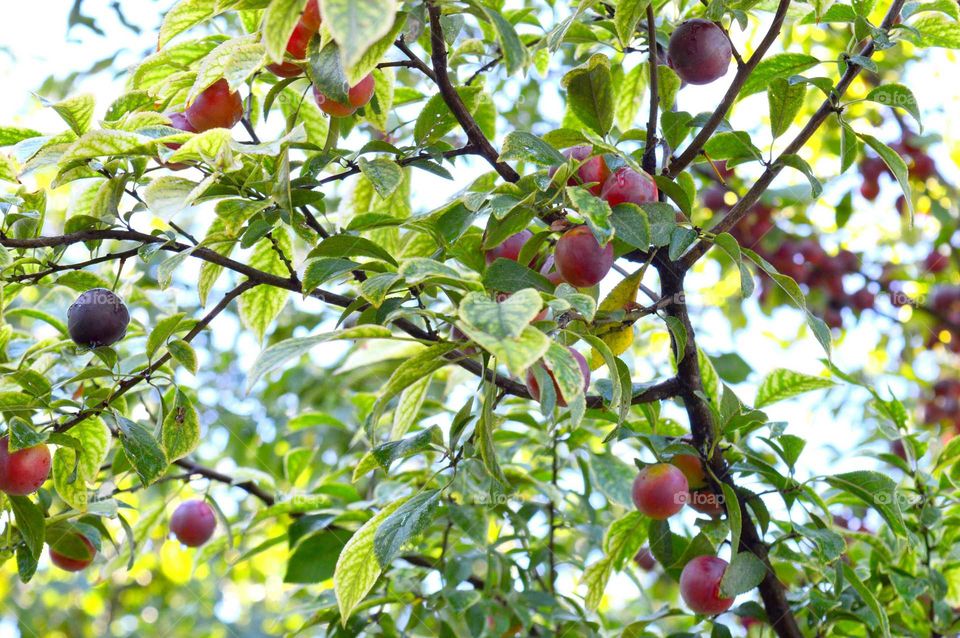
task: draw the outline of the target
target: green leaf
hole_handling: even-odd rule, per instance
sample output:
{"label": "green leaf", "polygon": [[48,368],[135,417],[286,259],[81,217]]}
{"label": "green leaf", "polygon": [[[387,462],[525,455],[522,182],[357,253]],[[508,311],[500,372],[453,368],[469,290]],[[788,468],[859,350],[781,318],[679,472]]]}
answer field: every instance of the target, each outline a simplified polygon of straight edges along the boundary
{"label": "green leaf", "polygon": [[[284,307],[288,292],[282,289],[271,286],[258,286],[241,294],[238,306],[241,320],[246,327],[254,331],[258,338],[262,341],[270,325]],[[258,241],[250,260],[250,267],[282,277],[289,277],[289,272],[268,237]],[[293,254],[290,236],[284,228],[277,228],[272,232],[278,248],[288,257]]]}
{"label": "green leaf", "polygon": [[751,296],[754,290],[755,286],[753,275],[743,262],[741,250],[739,244],[735,238],[728,233],[722,233],[714,238],[714,244],[722,250],[732,259],[739,269],[741,284],[741,293],[744,298]]}
{"label": "green leaf", "polygon": [[919,47],[934,47],[954,49],[960,49],[960,24],[955,20],[949,19],[943,15],[936,14],[924,16],[909,24],[920,36],[910,37]]}
{"label": "green leaf", "polygon": [[397,499],[383,508],[356,531],[340,552],[334,572],[334,589],[344,627],[354,609],[365,598],[376,582],[382,570],[380,563],[377,559],[374,546],[377,529],[391,514],[404,504],[406,499]]}
{"label": "green leaf", "polygon": [[452,362],[444,356],[456,348],[456,343],[440,343],[425,348],[402,362],[394,371],[383,387],[367,419],[367,428],[371,435],[379,422],[386,404],[395,396],[409,386]]}
{"label": "green leaf", "polygon": [[356,327],[313,336],[288,339],[272,345],[260,353],[248,374],[246,387],[247,393],[261,377],[271,371],[276,369],[291,359],[305,354],[319,344],[339,340],[389,338],[393,335],[390,330],[384,326],[370,325],[361,325]]}
{"label": "green leaf", "polygon": [[486,268],[483,277],[483,283],[486,288],[498,291],[511,293],[526,289],[536,288],[545,292],[553,291],[554,286],[547,278],[535,270],[509,259],[499,258]]}
{"label": "green leaf", "polygon": [[721,597],[734,597],[740,594],[745,593],[757,587],[766,575],[766,565],[751,552],[738,552],[733,557],[723,576],[720,586]]}
{"label": "green leaf", "polygon": [[614,237],[614,229],[609,219],[612,212],[610,206],[606,201],[595,196],[586,188],[579,186],[571,186],[566,188],[566,193],[574,209],[583,217],[594,236],[601,245],[606,245]]}
{"label": "green leaf", "polygon": [[172,340],[167,344],[168,350],[172,358],[183,366],[192,373],[196,374],[198,367],[198,361],[196,353],[190,344],[183,340]]}
{"label": "green leaf", "polygon": [[326,282],[347,273],[351,272],[359,267],[359,263],[346,259],[325,257],[312,259],[307,263],[302,280],[304,293],[308,294],[312,291]]}
{"label": "green leaf", "polygon": [[503,161],[515,160],[528,161],[545,166],[555,166],[565,162],[566,158],[552,146],[531,133],[522,131],[513,131],[507,135],[503,143],[499,159]]}
{"label": "green leaf", "polygon": [[492,23],[503,57],[508,76],[523,68],[527,60],[527,52],[513,26],[501,13],[475,0],[469,0],[470,4],[483,12]]}
{"label": "green leaf", "polygon": [[685,227],[676,227],[671,234],[668,251],[669,259],[676,260],[695,242],[698,237],[697,231],[691,228]]}
{"label": "green leaf", "polygon": [[383,520],[377,529],[374,536],[374,551],[377,560],[382,568],[387,567],[403,546],[421,533],[428,526],[435,516],[439,505],[441,493],[439,490],[427,490],[412,497]]}
{"label": "green leaf", "polygon": [[589,457],[590,467],[596,486],[607,499],[623,508],[635,509],[632,498],[632,484],[637,474],[637,469],[633,466],[625,463],[612,454],[594,454]]}
{"label": "green leaf", "polygon": [[365,256],[380,260],[396,266],[398,262],[385,249],[372,241],[363,237],[343,234],[337,234],[325,239],[310,253],[309,257],[342,257]]}
{"label": "green leaf", "polygon": [[283,61],[289,39],[302,14],[308,0],[272,0],[264,13],[262,28],[262,41],[270,61],[279,63]]}
{"label": "green leaf", "polygon": [[617,124],[621,129],[626,130],[631,129],[641,107],[644,93],[647,87],[649,75],[647,63],[640,63],[624,73],[618,87],[615,98],[615,117]]}
{"label": "green leaf", "polygon": [[384,199],[389,198],[400,186],[404,178],[403,169],[395,162],[385,158],[377,158],[371,161],[361,157],[358,162],[361,171],[370,181],[379,196]]}
{"label": "green leaf", "polygon": [[148,336],[146,346],[146,354],[151,360],[158,350],[166,342],[168,338],[174,334],[177,328],[186,316],[186,313],[178,313],[175,315],[164,318],[158,321],[153,329]]}
{"label": "green leaf", "polygon": [[458,309],[459,318],[472,328],[497,339],[509,339],[519,337],[522,332],[542,309],[543,301],[539,293],[532,289],[524,289],[517,292],[508,298],[500,302],[489,299],[483,293],[470,293],[463,298]]}
{"label": "green leaf", "polygon": [[325,26],[339,46],[344,67],[349,69],[358,63],[369,48],[384,36],[389,33],[395,21],[398,8],[397,0],[320,0],[320,7]]}
{"label": "green leaf", "polygon": [[904,194],[904,197],[912,219],[914,212],[911,188],[909,181],[908,169],[905,162],[901,156],[888,146],[873,136],[863,133],[856,133],[860,139],[874,150],[883,160],[890,169],[899,184]]}
{"label": "green leaf", "polygon": [[9,429],[9,438],[7,444],[7,449],[10,454],[21,450],[39,445],[47,441],[47,434],[43,432],[37,432],[29,422],[19,417],[14,417],[8,421]]}
{"label": "green leaf", "polygon": [[762,381],[757,393],[755,407],[761,408],[786,399],[811,391],[831,387],[836,384],[828,378],[812,376],[784,369],[777,369],[772,372]]}
{"label": "green leaf", "polygon": [[63,100],[52,105],[52,107],[78,136],[82,135],[88,132],[92,123],[95,103],[93,95],[88,94],[83,94]]}
{"label": "green leaf", "polygon": [[105,418],[113,422],[117,430],[127,458],[136,471],[142,483],[145,487],[149,485],[164,472],[168,465],[166,457],[162,448],[148,428],[141,424],[130,420],[116,413],[105,414]]}
{"label": "green leaf", "polygon": [[585,126],[601,136],[605,135],[610,131],[613,121],[613,93],[609,59],[604,55],[599,53],[592,56],[586,63],[571,70],[563,77],[561,85],[567,91],[568,107]]}
{"label": "green leaf", "polygon": [[813,171],[809,164],[797,154],[784,154],[780,159],[784,165],[789,166],[803,173],[807,178],[811,188],[811,196],[816,199],[822,194],[823,186],[813,173]]}
{"label": "green leaf", "polygon": [[175,394],[174,404],[165,416],[161,429],[161,440],[168,462],[172,462],[187,455],[195,449],[200,441],[200,427],[198,414],[192,402],[187,395],[178,389]]}
{"label": "green leaf", "polygon": [[397,407],[394,412],[393,422],[390,437],[393,440],[403,437],[415,421],[426,398],[432,377],[429,375],[404,389],[400,396]]}
{"label": "green leaf", "polygon": [[374,73],[376,83],[375,94],[381,113],[375,114],[372,108],[366,108],[366,116],[368,120],[375,121],[381,130],[385,130],[387,117],[391,108],[395,77],[392,69],[377,69],[377,65],[385,58],[406,25],[406,14],[399,13],[392,27],[386,34],[373,44],[351,65],[344,70],[349,85],[354,86],[370,73]]}
{"label": "green leaf", "polygon": [[889,620],[885,610],[870,588],[860,580],[853,568],[845,563],[842,563],[843,574],[846,579],[856,591],[872,612],[876,620],[879,622],[882,634],[886,638],[891,638]]}
{"label": "green leaf", "polygon": [[[441,94],[437,93],[430,98],[420,112],[414,126],[414,138],[418,144],[422,145],[439,140],[459,125],[458,121],[447,105]],[[474,113],[478,108],[482,94],[481,87],[472,86],[468,87],[458,87],[457,92],[469,112]]]}
{"label": "green leaf", "polygon": [[201,62],[194,82],[186,98],[188,104],[192,103],[203,91],[221,78],[226,80],[231,91],[237,91],[264,64],[266,57],[264,46],[258,39],[256,33],[245,37],[232,38],[212,50]]}
{"label": "green leaf", "polygon": [[855,471],[826,477],[826,481],[832,486],[848,493],[858,498],[868,506],[873,507],[886,521],[890,526],[893,532],[902,537],[906,537],[907,531],[902,517],[896,483],[886,475],[871,471]]}
{"label": "green leaf", "polygon": [[6,495],[15,516],[17,527],[25,544],[34,560],[38,559],[42,552],[45,538],[45,520],[43,511],[26,496]]}
{"label": "green leaf", "polygon": [[217,0],[181,0],[165,14],[160,30],[158,41],[158,49],[161,49],[176,36],[196,25],[213,17],[216,13],[215,8],[217,4]]}
{"label": "green leaf", "polygon": [[660,100],[659,105],[660,111],[666,111],[671,109],[675,101],[682,84],[681,80],[674,70],[664,64],[660,64],[657,69],[659,94]]}
{"label": "green leaf", "polygon": [[284,583],[305,584],[313,584],[322,582],[333,577],[336,563],[348,539],[341,530],[336,531],[321,531],[307,536],[298,542],[289,557],[284,578]]}
{"label": "green leaf", "polygon": [[772,133],[775,139],[786,132],[789,128],[802,106],[806,92],[806,86],[802,84],[790,84],[785,78],[775,78],[770,83],[767,90]]}
{"label": "green leaf", "polygon": [[617,239],[624,242],[633,247],[644,251],[649,249],[651,241],[651,228],[647,213],[637,205],[626,203],[614,207],[611,213],[610,220]]}
{"label": "green leaf", "polygon": [[884,105],[905,110],[915,119],[920,127],[921,134],[923,130],[920,112],[917,101],[912,91],[904,85],[896,83],[882,85],[871,90],[868,94],[865,99],[871,101]]}
{"label": "green leaf", "polygon": [[788,78],[797,75],[819,63],[817,58],[810,55],[798,53],[780,53],[769,57],[761,61],[752,72],[738,95],[738,99],[760,92],[767,88],[775,78]]}
{"label": "green leaf", "polygon": [[4,126],[0,126],[0,147],[9,146],[16,144],[24,140],[43,136],[41,132],[30,129]]}
{"label": "green leaf", "polygon": [[623,46],[628,46],[635,36],[638,23],[643,16],[650,1],[651,0],[618,0],[614,17],[614,25],[619,39]]}
{"label": "green leaf", "polygon": [[60,445],[54,455],[52,472],[55,489],[62,499],[73,507],[81,511],[86,511],[88,500],[88,487],[93,485],[107,456],[111,441],[111,433],[104,421],[99,418],[88,418],[70,429],[69,436],[78,441],[79,445],[77,449]]}

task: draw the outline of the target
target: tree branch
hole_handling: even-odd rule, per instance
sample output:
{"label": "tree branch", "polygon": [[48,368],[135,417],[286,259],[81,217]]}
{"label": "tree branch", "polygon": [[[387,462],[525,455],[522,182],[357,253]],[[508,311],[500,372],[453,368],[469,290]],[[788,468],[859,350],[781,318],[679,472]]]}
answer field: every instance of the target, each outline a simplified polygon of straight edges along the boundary
{"label": "tree branch", "polygon": [[[800,150],[832,113],[839,112],[840,108],[837,103],[861,70],[860,66],[847,63],[848,67],[835,86],[830,97],[826,98],[808,122],[772,164],[768,166],[747,192],[715,226],[710,229],[711,233],[718,234],[731,231],[750,210],[784,167],[783,158]],[[681,260],[683,267],[688,268],[704,255],[712,244],[707,239],[701,239]],[[887,32],[901,12],[905,0],[894,0],[880,27]],[[869,59],[875,51],[875,44],[872,39],[861,50],[859,55]]]}
{"label": "tree branch", "polygon": [[[683,348],[684,356],[677,365],[681,397],[690,422],[694,444],[711,469],[707,476],[715,493],[722,493],[714,477],[735,488],[733,481],[717,441],[716,427],[710,406],[703,399],[704,391],[694,330],[690,320],[686,304],[681,301],[666,307],[666,312],[684,326],[686,334],[686,343]],[[766,573],[759,589],[769,621],[780,638],[802,638],[802,634],[797,624],[786,598],[785,586],[778,580],[768,557],[768,548],[758,534],[751,515],[743,501],[739,503],[742,522],[742,528],[739,551],[750,551],[765,564]],[[685,271],[675,271],[669,263],[659,263],[657,267],[661,280],[663,298],[683,299]],[[677,356],[680,350],[675,334],[671,331],[674,352]]]}
{"label": "tree branch", "polygon": [[471,143],[504,180],[516,183],[520,178],[519,174],[507,164],[499,160],[499,154],[483,133],[456,90],[449,76],[447,51],[441,24],[441,10],[434,0],[428,0],[431,31],[431,59],[437,85],[445,102],[465,132]]}
{"label": "tree branch", "polygon": [[646,10],[647,33],[649,54],[649,80],[650,108],[645,140],[645,145],[642,160],[642,168],[650,175],[656,175],[656,135],[658,119],[659,103],[658,76],[658,54],[657,47],[655,17],[652,3],[648,3]]}
{"label": "tree branch", "polygon": [[665,175],[673,179],[696,159],[709,139],[726,116],[736,99],[740,91],[750,75],[779,35],[785,17],[790,4],[790,0],[780,0],[769,29],[749,60],[739,66],[734,78],[720,103],[686,149],[678,156],[674,158],[668,163]]}

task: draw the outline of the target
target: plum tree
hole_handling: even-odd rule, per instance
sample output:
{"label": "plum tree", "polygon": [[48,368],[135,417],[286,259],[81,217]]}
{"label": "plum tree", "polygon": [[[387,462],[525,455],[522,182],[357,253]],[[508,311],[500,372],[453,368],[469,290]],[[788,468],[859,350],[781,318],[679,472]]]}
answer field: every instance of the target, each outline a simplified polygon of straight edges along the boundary
{"label": "plum tree", "polygon": [[38,491],[49,475],[51,464],[51,454],[46,444],[41,444],[16,451],[11,453],[9,449],[9,436],[4,436],[0,441],[0,491],[7,494],[21,496],[31,494]]}
{"label": "plum tree", "polygon": [[709,20],[695,18],[680,24],[671,35],[668,46],[668,56],[672,67],[683,81],[697,85],[708,84],[724,76],[732,58],[732,49],[729,39],[722,29]]}
{"label": "plum tree", "polygon": [[125,336],[130,318],[126,305],[114,292],[101,288],[95,288],[82,293],[68,309],[68,330],[72,339],[77,345],[89,348],[109,346],[119,341]]}
{"label": "plum tree", "polygon": [[601,246],[587,226],[577,226],[565,232],[557,242],[554,257],[556,269],[564,281],[578,288],[590,287],[599,283],[611,270],[614,260],[614,254],[612,242]]}
{"label": "plum tree", "polygon": [[229,85],[225,79],[220,79],[213,83],[197,96],[195,100],[187,107],[184,113],[191,126],[198,132],[202,132],[216,128],[225,128],[230,129],[240,121],[243,115],[243,104],[239,93],[230,91]]}
{"label": "plum tree", "polygon": [[680,592],[684,601],[691,610],[698,614],[707,615],[715,615],[725,612],[732,606],[734,599],[722,597],[720,591],[721,582],[728,565],[727,561],[714,556],[704,555],[693,558],[685,565],[680,576]]}
{"label": "plum tree", "polygon": [[606,180],[601,191],[600,197],[606,200],[611,207],[624,203],[630,203],[638,205],[658,201],[658,189],[654,180],[648,174],[636,171],[629,167],[622,167],[617,170]]}
{"label": "plum tree", "polygon": [[[590,381],[590,369],[585,357],[576,350],[572,348],[568,347],[569,352],[576,361],[579,366],[584,379],[584,391],[586,392],[589,387]],[[531,396],[535,399],[539,399],[540,395],[540,387],[535,374],[532,369],[527,372],[526,379],[527,388]],[[536,365],[538,365],[545,369],[553,382],[557,404],[563,408],[567,405],[566,399],[563,395],[557,382],[553,372],[541,363]]]}
{"label": "plum tree", "polygon": [[171,519],[170,528],[179,541],[183,544],[190,547],[197,547],[206,543],[211,537],[216,527],[216,516],[211,506],[203,500],[190,500],[182,503],[177,507]]}
{"label": "plum tree", "polygon": [[484,252],[484,257],[487,264],[492,264],[495,260],[500,258],[517,261],[520,253],[524,245],[533,237],[533,233],[528,230],[524,230],[510,236],[498,245]]}
{"label": "plum tree", "polygon": [[313,92],[316,103],[321,110],[334,117],[347,117],[354,114],[358,109],[368,104],[374,94],[375,86],[375,81],[372,74],[368,74],[357,84],[351,87],[348,92],[348,103],[337,102],[323,94],[318,87],[314,86]]}
{"label": "plum tree", "polygon": [[[600,196],[604,184],[610,175],[610,170],[603,155],[590,156],[594,153],[593,147],[588,145],[579,145],[563,151],[563,156],[581,163],[574,174],[568,181],[568,185],[572,186],[581,185],[589,185],[588,190],[595,195]],[[556,172],[558,167],[552,167],[548,173],[552,177]]]}
{"label": "plum tree", "polygon": [[667,463],[659,463],[646,466],[639,473],[633,482],[632,491],[632,499],[638,511],[651,518],[658,520],[664,520],[674,515],[682,509],[688,498],[689,488],[687,480],[682,471],[675,466]]}
{"label": "plum tree", "polygon": [[75,537],[87,551],[87,555],[83,556],[67,555],[56,550],[51,545],[50,550],[51,562],[56,566],[64,570],[74,572],[81,571],[93,562],[97,552],[96,548],[92,542],[85,536],[78,532],[71,532],[71,536]]}

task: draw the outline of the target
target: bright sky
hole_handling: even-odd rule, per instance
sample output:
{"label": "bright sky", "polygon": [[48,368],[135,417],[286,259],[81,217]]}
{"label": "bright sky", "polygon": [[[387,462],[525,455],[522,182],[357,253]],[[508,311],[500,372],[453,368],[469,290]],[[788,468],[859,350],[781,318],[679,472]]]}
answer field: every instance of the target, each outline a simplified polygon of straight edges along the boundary
{"label": "bright sky", "polygon": [[[29,96],[50,73],[60,77],[88,67],[120,50],[120,63],[131,66],[155,45],[155,29],[159,23],[158,8],[173,5],[173,0],[124,2],[127,20],[145,29],[139,37],[120,25],[110,5],[112,0],[86,0],[83,5],[84,14],[94,15],[110,36],[104,39],[82,27],[74,28],[68,40],[64,35],[72,0],[46,0],[21,4],[0,21],[0,45],[16,53],[15,62],[0,49],[0,86],[4,86],[4,99],[0,101],[0,122],[57,132],[62,126],[58,117]],[[698,310],[711,301],[692,294],[690,298],[702,346],[711,355],[737,350],[760,375],[780,366],[818,374],[823,352],[811,337],[785,348],[784,343],[793,339],[803,322],[797,312],[782,309],[769,318],[760,313],[753,299],[745,304],[752,329],[732,335],[719,309]],[[862,393],[839,391],[826,403],[821,393],[768,409],[772,419],[790,421],[789,431],[808,439],[809,462],[820,473],[862,468],[873,463],[849,452],[863,437]],[[939,132],[948,140],[960,140],[959,121],[948,116],[960,112],[960,83],[955,82],[960,68],[955,59],[938,50],[931,64],[911,69],[908,83],[915,92],[924,113],[926,130]],[[866,360],[877,339],[888,331],[889,321],[870,316],[836,345],[835,362],[846,370],[865,366],[873,373],[891,366],[891,361]],[[895,230],[900,222],[892,204],[898,193],[888,183],[877,205],[866,215],[856,216],[841,237],[853,251],[874,247],[881,232]],[[444,195],[456,191],[464,182],[454,184],[430,177],[421,171],[415,173],[416,210],[432,209]],[[691,87],[681,92],[680,109],[696,112],[715,104],[727,83],[723,79],[708,87]],[[101,111],[121,91],[122,81],[102,74],[81,81],[77,90],[96,94]],[[767,115],[765,96],[756,96],[737,112],[733,125],[748,129]],[[960,184],[960,174],[942,144],[933,150],[940,170]],[[829,185],[824,201],[832,205],[856,177],[848,175]],[[920,362],[917,373],[927,380],[936,376],[937,364],[932,356]],[[253,341],[244,344],[241,366],[248,367],[259,348]],[[812,214],[827,226],[832,222],[832,210],[826,205]],[[698,280],[708,282],[716,281],[716,269],[708,266]],[[744,385],[741,399],[752,400],[755,384]],[[888,348],[893,359],[901,344],[896,339]],[[820,174],[830,174],[834,166],[815,167]],[[550,117],[559,117],[560,109],[550,108],[545,111]],[[892,387],[902,396],[907,389],[894,383]],[[844,405],[836,417],[830,413],[837,405]],[[558,94],[546,95],[544,100],[559,100]],[[879,137],[889,139],[894,133],[890,129]],[[829,67],[821,67],[817,73],[829,74]],[[468,173],[482,170],[474,164]],[[861,200],[856,206],[861,210],[866,205]],[[458,179],[467,174],[458,168]],[[331,354],[317,351],[320,358]],[[741,51],[745,49],[734,34]],[[0,638],[5,634],[0,623]]]}

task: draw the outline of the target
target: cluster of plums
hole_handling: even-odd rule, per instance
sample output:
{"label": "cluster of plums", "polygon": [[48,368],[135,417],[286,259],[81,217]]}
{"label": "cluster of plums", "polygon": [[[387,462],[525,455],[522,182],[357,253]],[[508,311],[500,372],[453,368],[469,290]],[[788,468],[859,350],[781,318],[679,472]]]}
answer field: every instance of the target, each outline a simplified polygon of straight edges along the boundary
{"label": "cluster of plums", "polygon": [[[905,135],[900,141],[893,143],[890,147],[900,155],[907,164],[909,177],[918,181],[923,182],[937,174],[936,164],[932,157],[914,142],[911,136]],[[860,187],[860,194],[869,201],[874,201],[879,195],[881,188],[880,179],[885,173],[893,179],[893,174],[882,159],[876,156],[866,156],[858,166],[863,180]],[[897,206],[902,214],[905,210],[905,202],[902,195],[898,198]]]}
{"label": "cluster of plums", "polygon": [[[10,452],[8,435],[0,438],[0,492],[14,496],[26,496],[37,492],[49,476],[51,465],[51,455],[46,443]],[[180,504],[171,518],[170,529],[182,544],[192,547],[200,546],[209,540],[216,528],[216,518],[212,507],[203,500],[191,500]],[[79,532],[68,532],[79,540],[81,545],[86,548],[85,556],[67,555],[51,547],[50,552],[51,561],[55,566],[68,571],[79,571],[91,564],[98,550],[92,541]]]}
{"label": "cluster of plums", "polygon": [[[243,117],[243,102],[238,92],[231,92],[226,79],[219,79],[208,87],[183,111],[168,114],[172,126],[179,130],[196,133],[218,128],[233,128]],[[287,78],[297,76],[303,73],[301,62],[306,56],[308,43],[318,32],[322,23],[318,0],[309,0],[287,44],[286,51],[293,60],[268,65],[267,69],[279,77]],[[375,87],[375,82],[372,74],[368,74],[357,84],[349,88],[347,104],[327,98],[315,85],[312,91],[318,107],[331,116],[348,117],[371,101]],[[169,148],[176,149],[179,145],[170,143]],[[179,164],[170,168],[182,168]]]}
{"label": "cluster of plums", "polygon": [[[632,499],[638,511],[654,520],[664,520],[676,514],[688,503],[695,510],[719,517],[724,511],[722,500],[712,493],[708,485],[701,458],[692,454],[677,454],[667,463],[659,463],[646,466],[639,473],[632,486]],[[725,612],[732,606],[735,599],[721,596],[720,585],[728,563],[719,557],[704,555],[690,560],[683,568],[680,578],[680,592],[684,601],[691,610],[698,614],[713,615]],[[646,569],[652,569],[654,559],[647,548],[639,552],[635,558],[638,564]]]}
{"label": "cluster of plums", "polygon": [[[798,239],[783,236],[776,249],[770,249],[761,241],[773,227],[771,208],[761,203],[756,205],[738,224],[730,233],[743,245],[758,253],[781,273],[790,277],[810,290],[820,289],[826,298],[825,306],[822,310],[822,318],[831,328],[841,328],[843,324],[842,308],[849,307],[858,312],[875,308],[876,294],[865,284],[852,293],[845,292],[844,276],[860,272],[859,258],[852,252],[843,248],[833,255],[828,254],[822,246],[812,238]],[[760,281],[760,300],[764,301],[777,289],[777,285],[770,277],[762,277]],[[713,203],[706,196],[704,202]]]}
{"label": "cluster of plums", "polygon": [[[599,284],[611,270],[614,262],[614,250],[612,242],[602,246],[587,226],[579,225],[566,230],[557,241],[552,253],[547,255],[539,265],[540,273],[555,285],[566,283],[578,288],[588,288]],[[606,201],[611,207],[626,203],[639,205],[658,201],[658,189],[652,177],[627,166],[611,171],[603,155],[595,155],[592,146],[576,146],[563,152],[567,158],[578,163],[575,171],[568,181],[569,186],[583,186],[596,196]],[[500,258],[518,262],[522,249],[534,235],[528,229],[514,234],[485,252],[485,260],[488,266]],[[577,362],[585,379],[585,390],[589,386],[590,372],[587,360],[578,352],[570,347],[569,352]],[[534,398],[540,398],[540,388],[532,368],[526,378],[528,390]],[[546,370],[554,383],[558,405],[567,406],[552,371]],[[462,340],[466,336],[454,326],[451,336],[454,340]],[[539,259],[535,256],[527,266],[537,268]],[[546,318],[545,310],[534,321]],[[551,177],[557,172],[557,166],[550,170]],[[465,354],[475,354],[470,348]]]}

